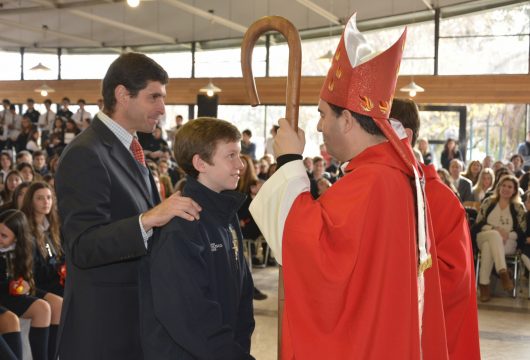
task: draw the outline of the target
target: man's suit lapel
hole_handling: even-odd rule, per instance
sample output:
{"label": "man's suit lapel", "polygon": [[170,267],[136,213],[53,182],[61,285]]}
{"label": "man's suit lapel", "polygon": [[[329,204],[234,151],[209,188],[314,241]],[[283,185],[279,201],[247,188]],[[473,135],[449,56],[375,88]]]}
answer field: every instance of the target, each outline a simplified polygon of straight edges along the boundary
{"label": "man's suit lapel", "polygon": [[117,165],[123,168],[125,173],[133,180],[144,197],[151,207],[153,206],[153,200],[150,195],[149,191],[142,175],[135,160],[130,153],[106,125],[102,123],[100,119],[96,116],[91,125],[98,134],[109,149],[109,153],[114,159]]}

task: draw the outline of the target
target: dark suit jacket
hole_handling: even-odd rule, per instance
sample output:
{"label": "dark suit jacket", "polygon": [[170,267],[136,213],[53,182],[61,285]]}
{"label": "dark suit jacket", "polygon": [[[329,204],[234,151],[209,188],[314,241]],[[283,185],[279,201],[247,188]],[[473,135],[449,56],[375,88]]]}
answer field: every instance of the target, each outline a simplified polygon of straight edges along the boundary
{"label": "dark suit jacket", "polygon": [[153,179],[149,174],[154,200],[152,199],[137,162],[114,134],[96,116],[91,126],[73,140],[62,154],[56,178],[56,187],[67,267],[67,275],[61,321],[58,336],[58,352],[61,360],[102,359],[142,359],[139,324],[138,273],[140,258],[147,253],[139,224],[139,214],[147,210],[159,201]]}
{"label": "dark suit jacket", "polygon": [[458,191],[460,198],[462,202],[470,201],[474,201],[472,190],[472,182],[468,179],[462,176],[460,176],[460,178],[457,191]]}

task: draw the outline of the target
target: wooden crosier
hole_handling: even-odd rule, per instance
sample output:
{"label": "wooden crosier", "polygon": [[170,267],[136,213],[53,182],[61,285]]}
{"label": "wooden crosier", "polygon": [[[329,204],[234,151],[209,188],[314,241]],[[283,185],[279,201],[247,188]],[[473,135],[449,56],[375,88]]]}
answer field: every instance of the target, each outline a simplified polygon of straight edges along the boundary
{"label": "wooden crosier", "polygon": [[[289,59],[286,92],[286,113],[285,117],[293,128],[297,130],[298,122],[301,74],[301,62],[302,58],[300,37],[298,32],[294,25],[285,18],[277,16],[267,16],[253,23],[247,30],[244,37],[241,48],[241,62],[243,78],[246,90],[252,106],[256,106],[260,104],[258,95],[252,70],[252,53],[256,42],[260,36],[269,31],[275,30],[279,32],[287,39],[289,50]],[[281,336],[282,320],[284,300],[283,278],[281,266],[279,272],[278,295],[278,359],[280,359],[281,349]]]}

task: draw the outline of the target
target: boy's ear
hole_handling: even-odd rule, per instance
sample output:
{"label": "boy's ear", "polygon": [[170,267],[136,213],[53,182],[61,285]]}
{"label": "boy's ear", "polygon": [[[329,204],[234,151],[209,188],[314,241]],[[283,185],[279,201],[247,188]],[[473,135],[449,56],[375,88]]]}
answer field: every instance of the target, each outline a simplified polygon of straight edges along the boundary
{"label": "boy's ear", "polygon": [[207,163],[203,160],[200,158],[199,154],[195,154],[192,159],[192,163],[195,169],[200,173],[201,173],[205,172]]}

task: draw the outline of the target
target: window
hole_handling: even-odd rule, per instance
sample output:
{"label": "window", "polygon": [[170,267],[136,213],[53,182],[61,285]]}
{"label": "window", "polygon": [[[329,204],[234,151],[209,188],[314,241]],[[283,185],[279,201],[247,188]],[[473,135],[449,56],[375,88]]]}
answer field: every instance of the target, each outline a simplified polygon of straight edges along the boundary
{"label": "window", "polygon": [[62,79],[103,79],[110,65],[120,54],[74,54],[72,55],[61,55],[61,75]]}
{"label": "window", "polygon": [[[54,54],[33,53],[26,52],[24,55],[24,80],[49,80],[58,79],[58,55]],[[50,69],[50,71],[34,70],[29,70],[34,66],[38,65],[38,62]]]}
{"label": "window", "polygon": [[[424,23],[407,25],[407,30],[406,41],[400,71],[400,75],[432,75],[434,72],[434,21]],[[365,33],[367,39],[377,52],[383,52],[397,41],[405,29],[405,26],[379,30]]]}
{"label": "window", "polygon": [[529,43],[529,24],[528,13],[530,9],[530,4],[502,8],[476,14],[440,20],[439,62],[439,74],[499,74],[528,73]]}
{"label": "window", "polygon": [[[230,49],[222,49],[198,51],[195,54],[195,77],[242,77],[240,58],[241,56],[241,48],[232,48]],[[253,73],[255,77],[261,77],[265,76],[265,60],[266,52],[264,46],[256,46],[253,51],[252,64]]]}
{"label": "window", "polygon": [[157,53],[147,53],[146,55],[151,58],[164,68],[167,72],[170,78],[191,78],[192,60],[191,51],[186,52]]}
{"label": "window", "polygon": [[2,66],[0,66],[0,80],[20,80],[21,72],[21,57],[20,53],[14,52],[6,52],[0,51],[0,56],[2,60]]}

